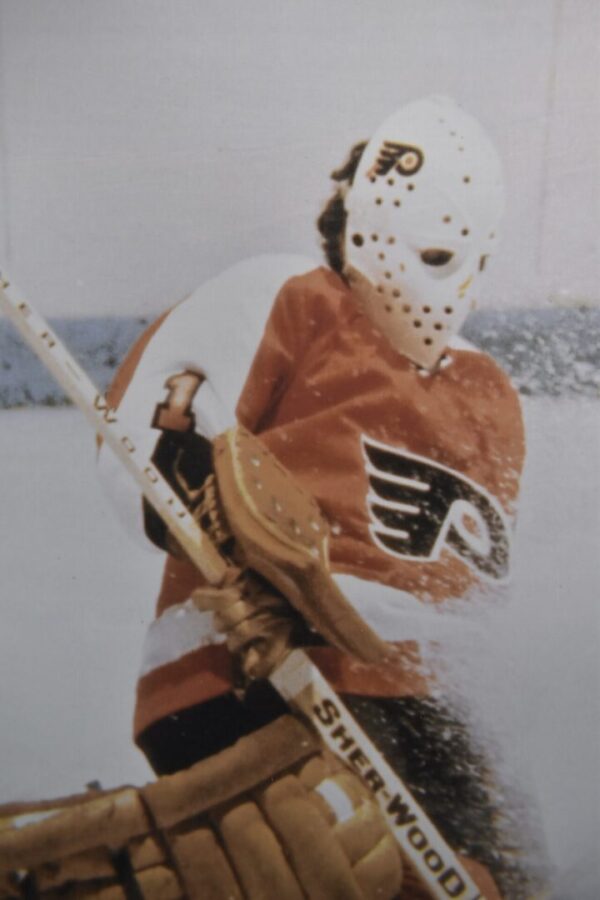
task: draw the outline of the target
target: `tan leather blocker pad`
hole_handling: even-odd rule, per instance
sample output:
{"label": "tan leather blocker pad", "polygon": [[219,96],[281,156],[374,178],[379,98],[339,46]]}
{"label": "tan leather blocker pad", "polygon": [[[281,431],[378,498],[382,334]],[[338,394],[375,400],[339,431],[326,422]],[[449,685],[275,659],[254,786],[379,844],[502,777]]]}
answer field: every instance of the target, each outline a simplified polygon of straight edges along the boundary
{"label": "tan leather blocker pad", "polygon": [[315,500],[260,442],[257,438],[240,425],[214,439],[214,462],[219,495],[231,530],[244,555],[247,565],[271,582],[303,617],[331,644],[365,662],[376,662],[393,655],[393,649],[372,630],[347,600],[331,577],[328,558],[329,528]]}

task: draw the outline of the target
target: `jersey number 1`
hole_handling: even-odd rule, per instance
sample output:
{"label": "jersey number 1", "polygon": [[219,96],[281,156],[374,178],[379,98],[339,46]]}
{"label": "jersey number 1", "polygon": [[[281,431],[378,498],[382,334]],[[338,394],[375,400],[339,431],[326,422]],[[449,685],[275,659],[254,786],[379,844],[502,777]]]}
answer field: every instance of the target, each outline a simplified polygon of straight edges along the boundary
{"label": "jersey number 1", "polygon": [[193,430],[195,423],[195,418],[192,409],[192,401],[204,377],[197,373],[187,371],[171,376],[165,383],[168,393],[165,402],[157,405],[153,419],[152,426],[161,430],[184,432]]}

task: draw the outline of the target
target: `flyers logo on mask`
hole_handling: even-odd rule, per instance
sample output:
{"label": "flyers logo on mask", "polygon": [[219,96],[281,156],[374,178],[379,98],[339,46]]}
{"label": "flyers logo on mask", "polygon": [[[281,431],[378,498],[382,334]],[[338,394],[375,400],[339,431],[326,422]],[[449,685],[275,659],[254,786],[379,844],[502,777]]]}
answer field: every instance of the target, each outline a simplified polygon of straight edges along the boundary
{"label": "flyers logo on mask", "polygon": [[389,173],[393,167],[400,174],[406,176],[417,174],[423,163],[424,159],[423,152],[417,147],[386,140],[382,143],[375,161],[367,173],[372,180],[379,176],[383,176]]}
{"label": "flyers logo on mask", "polygon": [[510,522],[498,500],[477,483],[449,468],[407,451],[384,444],[363,435],[362,444],[370,490],[366,498],[370,519],[369,531],[375,544],[385,552],[404,560],[437,561],[443,549],[449,550],[482,576],[492,581],[505,581],[509,573],[510,541]]}

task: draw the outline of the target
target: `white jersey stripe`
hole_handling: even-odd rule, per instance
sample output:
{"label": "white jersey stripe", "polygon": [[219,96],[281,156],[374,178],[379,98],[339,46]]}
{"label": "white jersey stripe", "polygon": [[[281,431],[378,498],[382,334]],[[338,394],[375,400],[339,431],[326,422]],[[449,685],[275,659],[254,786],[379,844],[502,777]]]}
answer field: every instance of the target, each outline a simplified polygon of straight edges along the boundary
{"label": "white jersey stripe", "polygon": [[170,607],[159,617],[151,623],[147,632],[143,650],[140,676],[145,676],[162,666],[176,661],[187,654],[202,647],[224,642],[224,637],[214,629],[212,612],[203,612],[198,609],[191,598],[182,603]]}
{"label": "white jersey stripe", "polygon": [[407,592],[377,582],[369,581],[348,574],[335,574],[334,579],[339,588],[362,618],[380,637],[393,642],[407,641],[432,642],[442,642],[460,637],[469,640],[481,639],[484,627],[477,615],[477,606],[473,596],[468,604],[464,600],[449,600],[441,604],[426,604]]}

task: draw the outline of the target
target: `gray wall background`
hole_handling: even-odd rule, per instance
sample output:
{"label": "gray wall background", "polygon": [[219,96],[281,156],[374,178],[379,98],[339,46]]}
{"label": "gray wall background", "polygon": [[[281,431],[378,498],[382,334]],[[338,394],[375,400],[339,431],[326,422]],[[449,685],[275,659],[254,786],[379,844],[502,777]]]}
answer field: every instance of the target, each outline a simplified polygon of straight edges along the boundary
{"label": "gray wall background", "polygon": [[487,281],[487,306],[599,305],[598,260],[594,251],[599,224],[599,176],[598,53],[600,4],[591,0],[295,0],[0,0],[0,264],[48,316],[152,315],[234,261],[264,251],[319,253],[312,221],[329,191],[328,174],[355,140],[368,136],[386,114],[408,99],[438,91],[452,95],[487,125],[505,158],[509,190],[504,245]]}

